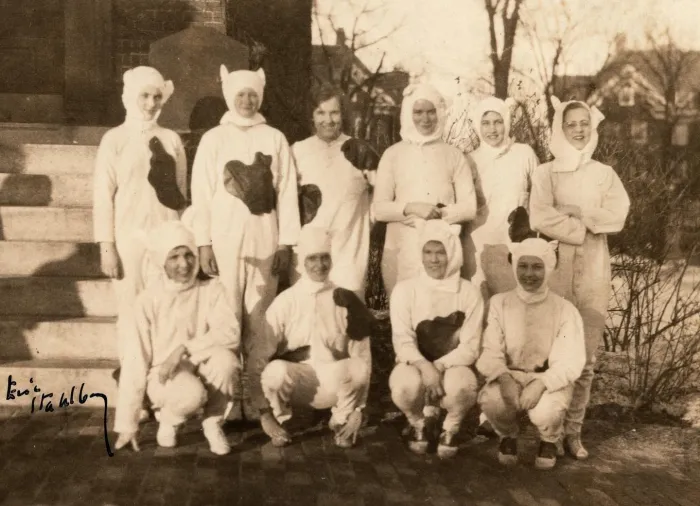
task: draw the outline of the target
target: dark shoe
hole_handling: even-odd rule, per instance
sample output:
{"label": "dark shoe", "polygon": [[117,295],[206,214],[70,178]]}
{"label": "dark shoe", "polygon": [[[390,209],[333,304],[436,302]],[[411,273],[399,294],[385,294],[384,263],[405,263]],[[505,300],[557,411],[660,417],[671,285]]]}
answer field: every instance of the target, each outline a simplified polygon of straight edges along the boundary
{"label": "dark shoe", "polygon": [[491,424],[487,419],[481,424],[479,425],[476,431],[476,435],[485,437],[490,439],[496,437],[497,435],[494,430]]}
{"label": "dark shoe", "polygon": [[414,453],[419,454],[426,454],[428,447],[428,439],[425,426],[418,428],[413,426],[408,441],[408,446],[410,450]]}
{"label": "dark shoe", "polygon": [[458,448],[456,441],[456,433],[448,431],[442,431],[439,440],[437,448],[437,454],[439,458],[443,459],[447,459],[452,457],[457,454]]}
{"label": "dark shoe", "polygon": [[535,461],[535,468],[542,470],[552,469],[555,465],[557,460],[557,446],[555,443],[542,441],[540,444],[538,454]]}
{"label": "dark shoe", "polygon": [[505,466],[512,466],[518,463],[517,447],[517,439],[509,437],[502,438],[499,446],[498,459],[499,463]]}

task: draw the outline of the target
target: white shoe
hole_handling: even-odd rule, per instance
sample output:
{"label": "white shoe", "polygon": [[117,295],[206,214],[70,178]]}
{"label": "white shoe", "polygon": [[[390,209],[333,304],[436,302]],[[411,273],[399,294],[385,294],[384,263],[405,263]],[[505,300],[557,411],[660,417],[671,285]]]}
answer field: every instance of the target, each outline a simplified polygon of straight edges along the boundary
{"label": "white shoe", "polygon": [[202,424],[203,433],[209,444],[210,450],[213,453],[217,455],[225,455],[230,453],[231,449],[230,445],[226,437],[220,424],[215,420],[205,420]]}
{"label": "white shoe", "polygon": [[161,422],[159,425],[156,437],[158,445],[162,447],[171,448],[177,446],[177,427],[171,425],[165,424]]}

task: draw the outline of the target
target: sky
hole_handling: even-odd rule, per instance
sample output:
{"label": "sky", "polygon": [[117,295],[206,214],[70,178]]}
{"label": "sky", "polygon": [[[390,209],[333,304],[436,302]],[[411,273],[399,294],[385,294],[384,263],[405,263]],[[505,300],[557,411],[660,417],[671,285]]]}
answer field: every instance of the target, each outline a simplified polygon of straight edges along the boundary
{"label": "sky", "polygon": [[[387,71],[397,65],[433,84],[450,97],[480,89],[479,83],[490,78],[488,20],[483,0],[316,0],[319,14],[314,27],[314,43],[318,43],[322,33],[326,44],[336,41],[333,29],[326,20],[330,13],[336,26],[342,26],[350,37],[357,19],[356,33],[366,30],[365,41],[371,41],[391,31],[390,36],[358,52],[358,56],[372,69],[385,53],[384,67]],[[551,41],[566,37],[566,74],[594,74],[604,63],[616,33],[626,33],[628,47],[643,47],[650,20],[654,20],[656,29],[669,25],[675,41],[681,46],[700,49],[700,32],[696,23],[700,16],[700,0],[526,0],[523,16],[534,29],[535,36],[528,40],[525,30],[520,30],[514,58],[517,74],[535,87],[540,81],[541,67],[538,62],[548,62],[552,50]],[[358,17],[364,5],[371,11]]]}

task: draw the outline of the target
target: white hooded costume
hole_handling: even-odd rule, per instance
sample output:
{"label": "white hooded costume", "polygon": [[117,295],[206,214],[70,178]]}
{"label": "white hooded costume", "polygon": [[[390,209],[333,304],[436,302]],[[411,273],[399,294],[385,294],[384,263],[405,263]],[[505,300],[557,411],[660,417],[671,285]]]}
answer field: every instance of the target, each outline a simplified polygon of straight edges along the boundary
{"label": "white hooded costume", "polygon": [[[187,194],[187,167],[185,153],[180,137],[173,131],[159,126],[157,122],[160,111],[151,120],[145,120],[138,103],[139,95],[148,87],[155,87],[162,95],[162,104],[166,103],[174,89],[172,81],[165,81],[158,71],[150,67],[137,67],[124,72],[122,101],[127,113],[124,123],[106,132],[100,143],[96,158],[93,188],[93,211],[94,241],[98,243],[115,243],[123,269],[123,278],[112,280],[117,300],[117,332],[119,359],[123,358],[122,342],[125,338],[123,323],[133,305],[137,294],[146,286],[148,275],[144,265],[147,237],[151,230],[166,221],[178,219]],[[164,161],[169,185],[160,185],[157,177],[153,179],[156,158]]]}
{"label": "white hooded costume", "polygon": [[[316,185],[321,192],[321,204],[312,220],[303,227],[318,227],[328,230],[331,237],[331,255],[333,259],[333,266],[329,278],[334,284],[352,291],[364,299],[365,278],[369,259],[370,214],[369,185],[360,168],[354,167],[341,150],[345,142],[352,138],[342,133],[339,138],[329,143],[315,135],[292,146],[298,172],[298,185]],[[302,276],[304,268],[295,251],[295,257],[292,263],[292,283]]]}
{"label": "white hooded costume", "polygon": [[[472,171],[467,157],[458,149],[441,140],[446,118],[446,107],[444,99],[432,86],[422,84],[410,86],[405,90],[401,113],[401,133],[402,141],[390,147],[384,152],[379,165],[373,200],[373,213],[377,221],[388,222],[381,266],[386,293],[390,295],[397,282],[414,277],[420,273],[420,262],[415,252],[420,250],[417,228],[424,220],[403,214],[406,206],[412,202],[422,202],[435,205],[442,204],[443,220],[459,230],[464,223],[474,218],[476,214],[476,199]],[[418,100],[427,100],[435,106],[439,122],[434,133],[426,137],[419,133],[413,121],[413,107]]]}
{"label": "white hooded costume", "polygon": [[[448,411],[442,429],[456,433],[464,417],[476,400],[477,382],[471,367],[478,358],[483,320],[483,300],[478,289],[459,275],[462,264],[462,254],[460,240],[443,220],[427,220],[421,229],[414,253],[422,271],[413,278],[399,282],[392,293],[390,303],[390,315],[392,330],[392,338],[397,364],[391,374],[389,381],[393,401],[405,415],[412,426],[419,427],[424,423],[425,391],[419,369],[413,364],[425,360],[444,366],[443,386],[445,393],[440,406]],[[443,279],[435,279],[429,276],[422,265],[422,248],[429,240],[443,243],[448,259],[447,270]],[[425,413],[435,411],[429,407]]]}
{"label": "white hooded costume", "polygon": [[[509,214],[519,206],[528,207],[530,181],[531,175],[539,162],[532,148],[526,144],[516,143],[510,135],[511,121],[511,98],[504,101],[495,97],[489,97],[479,102],[470,114],[470,120],[480,140],[480,146],[470,154],[476,166],[478,209],[476,219],[470,223],[470,238],[473,245],[465,259],[466,269],[465,273],[478,288],[485,281],[496,289],[499,284],[497,279],[487,280],[488,275],[484,271],[484,262],[489,264],[496,263],[506,277],[510,277],[511,268],[507,263],[507,247],[511,242],[508,233],[509,224],[508,220]],[[495,148],[482,138],[481,123],[483,116],[489,112],[495,112],[502,117],[505,129],[505,135],[501,144]],[[504,289],[512,289],[515,285],[513,280]],[[491,290],[485,290],[486,297],[491,294]],[[483,257],[484,252],[488,258]]]}
{"label": "white hooded costume", "polygon": [[[343,425],[353,410],[362,409],[365,405],[368,393],[371,370],[371,353],[369,335],[351,338],[348,333],[348,308],[340,306],[336,301],[338,287],[332,281],[314,282],[304,270],[300,280],[291,287],[279,294],[268,310],[266,317],[270,336],[268,356],[276,357],[266,365],[262,374],[261,385],[274,415],[280,423],[292,417],[292,406],[306,405],[319,409],[332,408],[331,425]],[[298,252],[300,259],[312,254],[331,253],[332,245],[329,235],[322,229],[315,227],[305,227],[300,234]],[[293,361],[285,359],[285,355],[303,350],[307,346],[309,351],[304,356]]]}
{"label": "white hooded costume", "polygon": [[[119,433],[136,433],[143,399],[147,393],[155,409],[160,411],[159,422],[174,426],[181,424],[203,406],[205,411],[203,426],[205,434],[215,426],[220,426],[228,403],[231,398],[240,365],[236,356],[240,341],[240,327],[222,286],[218,280],[201,281],[197,279],[198,263],[194,267],[190,281],[179,283],[167,278],[164,267],[169,252],[180,246],[185,246],[197,257],[197,251],[192,234],[181,221],[170,221],[153,230],[151,237],[150,254],[154,265],[160,265],[163,276],[160,282],[151,285],[137,297],[132,319],[130,319],[120,380],[115,423],[115,431]],[[159,377],[159,368],[180,345],[185,347],[188,358],[183,359],[174,377],[161,384]]]}
{"label": "white hooded costume", "polygon": [[[289,145],[282,132],[267,125],[264,118],[258,112],[251,118],[242,117],[235,109],[235,97],[243,89],[252,89],[258,94],[259,104],[263,101],[264,73],[244,70],[229,73],[222,64],[221,71],[223,93],[229,110],[223,117],[220,125],[205,133],[200,142],[193,165],[192,186],[192,197],[196,215],[194,230],[197,247],[211,245],[218,265],[219,279],[224,286],[242,325],[242,341],[244,358],[265,337],[263,328],[265,311],[276,295],[278,279],[271,271],[275,253],[280,245],[295,245],[300,228],[296,173]],[[266,403],[261,396],[251,400],[253,411]],[[252,375],[257,377],[261,371],[252,371]],[[248,372],[248,365],[244,360],[244,367]]]}
{"label": "white hooded costume", "polygon": [[581,373],[585,362],[585,350],[582,319],[573,304],[552,292],[547,283],[556,266],[555,246],[542,239],[527,239],[521,243],[511,245],[513,270],[516,274],[519,259],[524,256],[533,256],[542,260],[545,267],[545,279],[537,292],[528,292],[519,283],[516,276],[517,287],[511,291],[494,295],[490,302],[488,321],[483,338],[483,348],[476,366],[487,382],[479,394],[481,408],[499,436],[516,438],[518,434],[518,413],[508,408],[501,394],[498,377],[509,372],[521,389],[535,379],[539,379],[545,384],[546,390],[535,407],[528,411],[530,420],[538,427],[542,441],[556,442],[561,438],[565,413],[572,395],[574,383]]}
{"label": "white hooded costume", "polygon": [[[556,99],[550,150],[556,159],[538,167],[533,174],[530,202],[530,221],[533,229],[559,241],[559,265],[550,283],[551,288],[574,303],[583,318],[587,360],[583,373],[576,383],[570,407],[566,419],[565,433],[570,434],[580,433],[590,395],[590,389],[594,373],[595,353],[602,340],[610,294],[611,272],[607,234],[622,231],[630,206],[629,198],[619,178],[613,169],[592,159],[598,140],[597,127],[604,117],[597,108],[581,104],[590,114],[592,133],[589,143],[581,150],[576,149],[565,137],[563,129],[563,111],[572,102],[560,103]],[[571,217],[559,209],[567,204],[580,207],[582,219]]]}

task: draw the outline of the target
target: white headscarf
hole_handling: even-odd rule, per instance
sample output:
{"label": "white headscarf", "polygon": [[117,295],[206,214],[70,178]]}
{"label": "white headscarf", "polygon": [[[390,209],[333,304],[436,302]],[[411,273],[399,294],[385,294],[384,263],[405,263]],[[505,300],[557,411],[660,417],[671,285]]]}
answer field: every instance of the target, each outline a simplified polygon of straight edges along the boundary
{"label": "white headscarf", "polygon": [[[540,238],[530,238],[518,243],[513,243],[509,246],[512,257],[512,266],[515,278],[517,284],[516,291],[520,299],[529,304],[539,302],[545,299],[548,293],[549,289],[548,281],[556,266],[557,261],[556,254],[557,241],[548,242]],[[517,267],[519,259],[524,256],[533,256],[542,260],[545,268],[545,274],[543,282],[536,292],[529,292],[522,287],[518,278],[517,271]]]}
{"label": "white headscarf", "polygon": [[[403,100],[401,108],[401,127],[400,134],[403,140],[420,145],[434,141],[441,138],[445,126],[447,115],[447,105],[443,96],[432,86],[428,84],[413,84],[405,88],[403,95]],[[418,100],[426,100],[430,102],[435,106],[437,115],[437,123],[435,131],[431,134],[427,136],[420,133],[415,125],[413,118],[413,107]]]}
{"label": "white headscarf", "polygon": [[304,265],[305,260],[309,255],[326,253],[331,255],[331,242],[330,237],[326,230],[319,227],[307,226],[302,228],[298,239],[296,248],[298,261],[300,263],[301,279],[296,283],[305,290],[311,293],[316,293],[325,287],[329,285],[330,281],[321,282],[317,282],[310,279]]}
{"label": "white headscarf", "polygon": [[249,88],[256,92],[258,96],[258,111],[263,101],[265,81],[265,74],[262,68],[256,71],[240,70],[229,73],[225,65],[221,65],[220,70],[220,75],[222,82],[222,89],[225,101],[229,110],[223,116],[220,121],[221,124],[233,124],[240,127],[250,127],[267,122],[265,119],[257,110],[254,116],[250,118],[246,118],[240,115],[235,107],[235,97],[243,89]]}
{"label": "white headscarf", "polygon": [[126,112],[126,116],[125,123],[136,130],[141,131],[147,130],[157,124],[157,120],[161,113],[162,109],[157,112],[153,119],[148,120],[144,119],[143,113],[139,107],[138,102],[139,94],[148,86],[152,86],[158,89],[162,95],[161,106],[165,104],[174,91],[174,86],[171,80],[165,81],[162,75],[154,68],[146,66],[140,66],[127,70],[123,75],[123,85],[122,102]]}
{"label": "white headscarf", "polygon": [[[552,101],[555,111],[552,127],[552,134],[549,148],[555,159],[553,166],[554,172],[572,172],[578,169],[582,165],[591,160],[593,153],[597,146],[599,138],[597,127],[604,118],[604,115],[595,106],[590,107],[583,102],[577,101],[568,101],[563,103],[556,97],[552,97]],[[587,145],[581,150],[577,149],[566,139],[563,128],[563,114],[567,106],[574,103],[577,103],[590,113],[592,131],[590,139]]]}
{"label": "white headscarf", "polygon": [[[421,257],[420,266],[421,264],[421,282],[432,289],[454,292],[459,291],[460,281],[460,272],[463,262],[462,247],[458,236],[453,228],[443,220],[426,220],[419,233],[419,249],[418,253]],[[448,259],[448,263],[444,278],[440,279],[436,279],[430,276],[426,271],[423,265],[422,258],[422,251],[425,244],[431,241],[435,241],[440,242],[444,246]]]}
{"label": "white headscarf", "polygon": [[[481,100],[476,104],[474,108],[470,111],[469,118],[479,138],[480,142],[479,149],[491,159],[495,159],[507,151],[512,145],[514,141],[510,134],[512,118],[511,106],[515,101],[509,97],[505,101],[493,96]],[[491,145],[482,138],[481,127],[481,122],[484,115],[488,112],[494,112],[500,115],[503,120],[505,129],[504,138],[501,144],[495,147]]]}
{"label": "white headscarf", "polygon": [[[149,253],[152,263],[163,271],[164,288],[169,291],[179,291],[186,290],[195,284],[198,271],[199,262],[198,257],[198,249],[196,245],[193,233],[189,230],[185,224],[178,220],[173,220],[165,222],[158,226],[150,233],[149,246]],[[191,279],[184,283],[179,283],[174,281],[167,277],[164,266],[170,252],[174,249],[181,246],[185,246],[192,252],[195,257],[194,266]]]}

